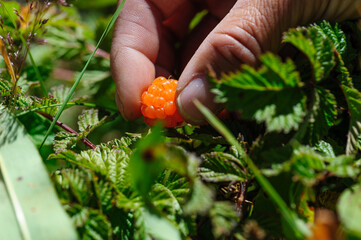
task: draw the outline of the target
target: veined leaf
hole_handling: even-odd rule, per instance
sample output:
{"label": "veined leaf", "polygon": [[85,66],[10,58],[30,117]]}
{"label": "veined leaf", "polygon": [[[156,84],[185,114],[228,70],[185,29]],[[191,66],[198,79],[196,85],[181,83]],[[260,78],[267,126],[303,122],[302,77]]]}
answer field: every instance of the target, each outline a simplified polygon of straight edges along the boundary
{"label": "veined leaf", "polygon": [[325,21],[322,21],[319,25],[315,25],[315,28],[326,35],[333,43],[335,47],[339,54],[343,55],[346,51],[348,46],[347,45],[347,40],[344,32],[339,28],[339,24],[336,23],[333,27],[329,22]]}
{"label": "veined leaf", "polygon": [[315,24],[309,28],[301,27],[291,30],[285,33],[283,37],[283,42],[292,44],[302,52],[303,52],[310,62],[316,82],[318,82],[326,78],[335,65],[335,57],[333,51],[334,47],[333,43],[326,34],[321,31]]}
{"label": "veined leaf", "polygon": [[75,225],[77,226],[79,232],[83,239],[106,240],[111,240],[112,232],[111,225],[107,217],[97,210],[93,209],[85,208],[79,205],[73,205],[68,207],[67,211],[71,215]]}
{"label": "veined leaf", "polygon": [[258,122],[265,122],[267,127],[268,131],[282,131],[286,133],[298,129],[299,125],[302,121],[305,114],[305,96],[302,89],[303,84],[293,62],[289,59],[284,63],[277,57],[269,53],[261,57],[262,67],[257,71],[248,66],[244,66],[240,72],[234,73],[224,76],[218,84],[218,88],[214,92],[218,95],[216,99],[221,102],[226,102],[226,108],[233,110],[240,110],[243,118],[254,119]]}
{"label": "veined leaf", "polygon": [[100,120],[98,116],[98,110],[96,109],[86,109],[88,110],[84,110],[80,116],[79,114],[78,121],[79,131],[82,132],[89,131],[89,130],[98,126],[106,119],[102,119]]}
{"label": "veined leaf", "polygon": [[308,126],[306,137],[307,141],[311,144],[315,144],[324,136],[328,133],[329,128],[335,124],[337,116],[337,108],[336,110],[337,103],[335,98],[333,94],[329,91],[325,89],[320,87],[316,87],[315,94],[315,102],[311,110],[311,114]]}
{"label": "veined leaf", "polygon": [[328,171],[333,173],[335,176],[349,178],[356,178],[361,171],[359,167],[357,165],[356,167],[354,156],[345,155],[341,155],[334,158],[330,158],[326,160],[330,163],[326,167]]}
{"label": "veined leaf", "polygon": [[59,174],[61,174],[62,178],[61,180],[61,184],[63,187],[68,186],[64,190],[66,189],[72,193],[75,196],[78,203],[84,206],[87,205],[90,200],[91,195],[91,191],[92,189],[90,183],[90,177],[91,177],[87,172],[79,170],[80,169],[63,169],[57,174],[57,178],[59,178]]}
{"label": "veined leaf", "polygon": [[130,149],[127,150],[114,148],[109,148],[104,146],[100,146],[95,149],[85,150],[87,151],[82,151],[78,154],[72,151],[68,151],[62,152],[58,154],[49,156],[50,159],[62,159],[73,163],[80,166],[93,170],[102,174],[107,177],[120,189],[121,189],[128,185],[128,168]]}
{"label": "veined leaf", "polygon": [[17,229],[13,226],[4,228],[0,231],[0,238],[8,239],[10,235],[13,236],[15,230],[22,235],[22,239],[77,239],[76,233],[68,217],[64,211],[57,197],[41,158],[35,147],[28,136],[24,132],[23,128],[3,107],[0,111],[0,166],[1,176],[0,185],[5,186],[8,194],[1,193],[2,196],[8,196],[7,200],[1,202],[2,207],[6,207],[2,204],[10,204],[5,208],[12,209],[13,216],[4,215],[10,211],[1,214],[0,222],[9,221],[16,219],[17,223]]}
{"label": "veined leaf", "polygon": [[295,150],[291,159],[293,163],[292,168],[298,178],[306,185],[312,185],[317,180],[317,176],[321,174],[326,168],[324,161],[322,156],[317,153],[310,148],[302,147]]}
{"label": "veined leaf", "polygon": [[[50,96],[56,99],[59,103],[63,103],[70,92],[71,89],[70,88],[63,85],[57,85],[59,86],[52,87],[50,91]],[[72,98],[67,102],[69,103],[78,102],[82,102],[86,100],[86,97],[80,97],[76,98]]]}
{"label": "veined leaf", "polygon": [[0,97],[7,96],[11,94],[11,86],[10,82],[9,82],[4,79],[0,79]]}
{"label": "veined leaf", "polygon": [[73,147],[81,138],[80,136],[74,133],[65,132],[61,131],[62,132],[58,132],[55,136],[53,146],[55,153],[58,153],[63,152]]}
{"label": "veined leaf", "polygon": [[340,55],[338,61],[339,74],[338,78],[341,84],[342,89],[348,104],[348,110],[350,117],[349,129],[347,139],[346,154],[350,154],[356,151],[361,149],[361,140],[360,142],[361,136],[361,94],[358,90],[353,87],[352,78],[351,78],[347,69]]}
{"label": "veined leaf", "polygon": [[241,168],[241,164],[239,160],[233,156],[229,154],[221,152],[211,152],[213,153],[203,154],[202,157],[203,161],[199,169],[199,173],[202,179],[209,182],[221,182],[240,181],[244,181],[246,178],[246,173]]}
{"label": "veined leaf", "polygon": [[[346,65],[350,63],[356,56],[357,58],[357,50],[353,48],[350,41],[342,29],[341,29],[339,24],[337,23],[332,24],[326,21],[322,21],[321,23],[315,26],[319,31],[324,33],[333,43],[337,51],[342,57],[342,58]],[[354,28],[353,31],[356,35],[358,31],[359,31],[357,25],[354,23],[349,22],[351,23],[346,23],[353,28]]]}

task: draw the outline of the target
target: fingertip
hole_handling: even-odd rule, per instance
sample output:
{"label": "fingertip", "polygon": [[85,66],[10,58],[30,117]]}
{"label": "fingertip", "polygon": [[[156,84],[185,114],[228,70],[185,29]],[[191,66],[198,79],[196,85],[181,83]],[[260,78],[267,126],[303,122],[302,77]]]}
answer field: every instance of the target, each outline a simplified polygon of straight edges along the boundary
{"label": "fingertip", "polygon": [[181,115],[185,121],[191,123],[196,124],[200,124],[205,122],[205,118],[195,105],[194,102],[196,100],[200,101],[200,102],[212,111],[215,112],[220,109],[221,109],[221,105],[214,102],[214,94],[210,92],[209,87],[206,76],[199,76],[191,81],[182,89],[178,95],[177,100],[177,104],[178,110]]}
{"label": "fingertip", "polygon": [[140,105],[135,102],[132,104],[135,105],[130,107],[128,106],[124,106],[119,96],[118,92],[116,92],[115,98],[118,109],[125,120],[129,121],[131,120],[135,120],[141,117],[140,106]]}

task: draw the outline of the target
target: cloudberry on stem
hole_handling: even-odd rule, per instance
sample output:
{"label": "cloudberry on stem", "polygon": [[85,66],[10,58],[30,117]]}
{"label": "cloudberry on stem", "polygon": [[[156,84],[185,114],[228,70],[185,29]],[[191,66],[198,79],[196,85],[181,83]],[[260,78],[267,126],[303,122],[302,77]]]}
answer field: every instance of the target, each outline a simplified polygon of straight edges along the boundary
{"label": "cloudberry on stem", "polygon": [[180,125],[184,121],[178,112],[176,107],[175,100],[175,95],[177,84],[177,80],[171,79],[167,79],[164,77],[158,77],[153,81],[152,85],[148,87],[147,91],[143,92],[141,99],[142,104],[141,109],[146,124],[151,126],[158,120],[162,121],[165,127],[175,127]]}

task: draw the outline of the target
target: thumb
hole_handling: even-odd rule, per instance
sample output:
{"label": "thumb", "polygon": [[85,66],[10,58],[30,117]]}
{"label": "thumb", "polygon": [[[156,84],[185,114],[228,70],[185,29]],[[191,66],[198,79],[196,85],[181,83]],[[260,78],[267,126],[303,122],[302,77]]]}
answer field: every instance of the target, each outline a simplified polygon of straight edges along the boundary
{"label": "thumb", "polygon": [[198,123],[203,120],[203,116],[194,105],[193,101],[197,99],[214,112],[222,107],[213,102],[214,96],[209,90],[206,78],[207,71],[210,69],[218,76],[223,72],[228,72],[234,70],[239,69],[241,64],[247,64],[253,66],[257,66],[258,57],[265,51],[277,51],[279,47],[282,33],[288,28],[313,22],[320,19],[335,20],[342,20],[354,16],[356,9],[356,4],[360,5],[360,0],[320,0],[316,1],[312,0],[299,1],[287,0],[238,0],[230,11],[214,29],[209,34],[204,40],[188,63],[180,77],[177,92],[177,102],[179,111],[185,120],[194,123]]}

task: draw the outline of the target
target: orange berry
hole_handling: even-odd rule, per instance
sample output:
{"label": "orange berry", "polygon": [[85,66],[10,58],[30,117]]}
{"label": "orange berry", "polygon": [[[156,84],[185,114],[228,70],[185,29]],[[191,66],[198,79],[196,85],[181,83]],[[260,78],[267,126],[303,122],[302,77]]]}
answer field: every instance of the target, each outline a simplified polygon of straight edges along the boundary
{"label": "orange berry", "polygon": [[160,119],[164,119],[166,116],[166,114],[163,108],[157,108],[155,112],[156,114],[156,118]]}
{"label": "orange berry", "polygon": [[173,79],[167,79],[163,77],[158,77],[153,81],[152,85],[148,87],[147,91],[144,92],[141,97],[142,104],[141,111],[144,117],[145,121],[147,125],[153,125],[158,118],[163,121],[164,126],[169,127],[173,127],[178,126],[184,121],[178,113],[175,102],[175,93],[177,85],[177,81]]}
{"label": "orange berry", "polygon": [[174,114],[176,111],[176,106],[174,102],[173,101],[169,101],[164,104],[164,108],[165,114],[169,116]]}
{"label": "orange berry", "polygon": [[164,91],[163,95],[166,101],[170,101],[174,100],[175,96],[175,91],[172,89],[168,89]]}
{"label": "orange berry", "polygon": [[166,102],[166,100],[162,97],[155,97],[153,100],[153,106],[157,108],[162,107],[163,107]]}
{"label": "orange berry", "polygon": [[143,93],[142,97],[141,101],[142,99],[142,103],[148,106],[152,105],[153,103],[154,95],[149,93],[147,91]]}
{"label": "orange berry", "polygon": [[144,115],[145,117],[153,119],[156,118],[156,114],[155,109],[153,106],[147,106],[144,110]]}
{"label": "orange berry", "polygon": [[155,79],[152,84],[156,85],[164,83],[164,82],[168,80],[164,77],[159,77]]}

